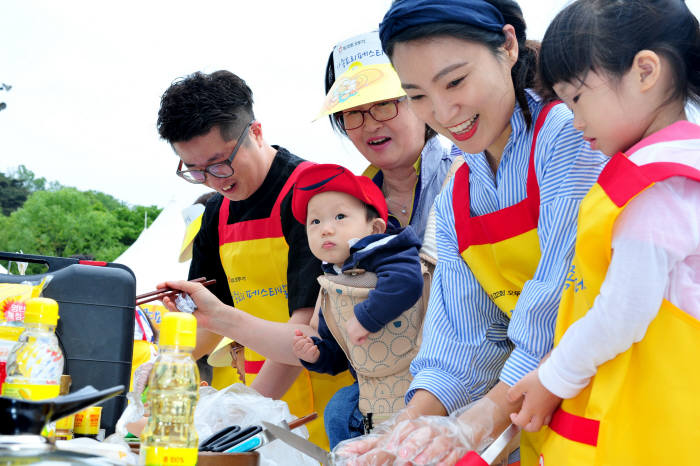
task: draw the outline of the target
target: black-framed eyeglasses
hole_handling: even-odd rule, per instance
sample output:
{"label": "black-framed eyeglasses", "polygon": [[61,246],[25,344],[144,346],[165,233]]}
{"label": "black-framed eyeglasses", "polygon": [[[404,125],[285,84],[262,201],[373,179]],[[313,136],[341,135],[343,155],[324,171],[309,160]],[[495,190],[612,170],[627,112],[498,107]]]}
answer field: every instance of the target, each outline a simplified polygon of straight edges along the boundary
{"label": "black-framed eyeglasses", "polygon": [[254,120],[251,120],[244,128],[234,148],[229,157],[225,161],[219,162],[209,165],[202,169],[181,170],[184,162],[180,160],[176,173],[179,176],[191,183],[198,184],[205,183],[207,174],[209,174],[217,178],[226,178],[231,176],[235,173],[232,167],[232,163],[238,151],[244,140],[246,135]]}
{"label": "black-framed eyeglasses", "polygon": [[382,122],[390,120],[394,118],[398,115],[398,103],[406,98],[401,96],[401,98],[377,103],[371,106],[366,110],[355,110],[343,111],[339,122],[343,129],[347,131],[359,128],[363,126],[365,121],[365,114],[369,114],[376,122]]}

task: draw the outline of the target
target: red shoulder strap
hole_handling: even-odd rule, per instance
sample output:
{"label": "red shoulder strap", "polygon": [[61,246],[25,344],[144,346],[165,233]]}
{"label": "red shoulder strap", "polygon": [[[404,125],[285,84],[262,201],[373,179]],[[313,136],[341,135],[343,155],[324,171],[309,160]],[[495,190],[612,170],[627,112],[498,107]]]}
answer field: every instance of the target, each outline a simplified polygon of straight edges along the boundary
{"label": "red shoulder strap", "polygon": [[600,174],[597,182],[615,204],[619,207],[623,206],[632,198],[652,184],[674,176],[682,176],[693,180],[700,181],[700,170],[684,164],[669,162],[656,162],[638,166],[621,152],[614,155]]}
{"label": "red shoulder strap", "polygon": [[472,244],[483,244],[497,242],[511,237],[537,227],[537,223],[539,216],[539,189],[534,162],[538,135],[546,120],[548,114],[552,108],[561,102],[555,101],[544,106],[540,112],[535,123],[528,165],[528,170],[526,190],[526,197],[516,204],[494,212],[477,217],[472,218],[470,214],[469,175],[469,168],[467,163],[463,164],[455,174],[452,201],[455,220],[455,227],[457,234],[460,252]]}
{"label": "red shoulder strap", "polygon": [[289,176],[277,197],[269,216],[270,217],[239,222],[229,225],[228,222],[230,203],[229,199],[224,197],[219,212],[219,244],[221,245],[233,242],[266,238],[278,237],[282,237],[282,230],[280,214],[281,204],[283,200],[298,178],[303,169],[313,164],[313,162],[306,161],[299,164]]}

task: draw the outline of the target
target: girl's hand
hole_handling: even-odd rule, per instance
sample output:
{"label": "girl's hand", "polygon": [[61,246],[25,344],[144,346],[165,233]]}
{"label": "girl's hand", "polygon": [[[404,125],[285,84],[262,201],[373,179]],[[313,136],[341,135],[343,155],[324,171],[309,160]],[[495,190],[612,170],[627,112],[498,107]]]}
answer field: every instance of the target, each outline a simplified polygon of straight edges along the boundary
{"label": "girl's hand", "polygon": [[[225,306],[218,298],[205,287],[199,283],[186,281],[170,281],[163,283],[157,285],[157,288],[168,288],[180,290],[190,295],[198,308],[193,314],[196,318],[199,326],[205,329],[210,329],[211,321],[215,319],[218,312],[221,307]],[[178,311],[173,298],[167,297],[161,302],[171,311]]]}
{"label": "girl's hand", "polygon": [[360,345],[366,342],[369,334],[369,330],[368,332],[357,319],[353,314],[346,324],[346,330],[351,341],[355,345]]}
{"label": "girl's hand", "polygon": [[524,401],[519,412],[510,414],[511,421],[525,430],[531,432],[539,431],[543,425],[547,425],[551,420],[552,414],[559,405],[562,399],[547,390],[540,381],[536,369],[524,377],[509,390],[508,394],[508,398],[512,403],[524,396]]}
{"label": "girl's hand", "polygon": [[320,352],[318,348],[310,337],[306,336],[299,330],[295,330],[295,336],[293,342],[293,349],[294,353],[299,359],[312,364],[318,361],[320,356]]}

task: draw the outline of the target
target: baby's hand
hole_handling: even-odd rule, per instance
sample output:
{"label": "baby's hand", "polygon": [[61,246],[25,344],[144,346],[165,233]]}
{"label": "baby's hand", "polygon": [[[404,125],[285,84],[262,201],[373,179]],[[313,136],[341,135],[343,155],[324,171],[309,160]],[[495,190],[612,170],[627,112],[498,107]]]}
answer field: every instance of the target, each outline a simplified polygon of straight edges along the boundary
{"label": "baby's hand", "polygon": [[512,387],[508,391],[507,397],[510,402],[514,402],[524,396],[524,400],[521,408],[519,412],[510,414],[511,421],[525,430],[531,432],[538,432],[543,425],[548,425],[551,420],[552,415],[562,400],[550,391],[540,382],[536,368],[524,377]]}
{"label": "baby's hand", "polygon": [[320,356],[320,352],[318,348],[310,337],[304,335],[300,330],[295,330],[295,335],[293,343],[293,349],[294,353],[299,359],[312,364],[318,361]]}
{"label": "baby's hand", "polygon": [[350,339],[352,344],[356,345],[360,345],[366,342],[368,336],[370,332],[366,330],[353,314],[346,324],[346,330]]}

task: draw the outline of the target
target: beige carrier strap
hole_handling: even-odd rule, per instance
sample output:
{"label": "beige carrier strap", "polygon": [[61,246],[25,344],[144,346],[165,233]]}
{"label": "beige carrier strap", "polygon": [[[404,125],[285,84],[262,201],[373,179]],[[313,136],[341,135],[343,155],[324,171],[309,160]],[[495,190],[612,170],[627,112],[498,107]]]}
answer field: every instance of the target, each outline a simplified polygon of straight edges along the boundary
{"label": "beige carrier strap", "polygon": [[373,423],[378,423],[389,418],[405,406],[404,396],[411,383],[409,367],[419,348],[423,321],[427,307],[427,296],[430,285],[430,273],[422,263],[424,282],[423,296],[410,308],[380,330],[369,335],[367,341],[361,345],[352,345],[346,330],[346,322],[354,316],[354,306],[367,299],[370,291],[376,287],[376,275],[368,271],[350,276],[346,275],[325,275],[318,278],[321,288],[321,303],[324,317],[329,329],[347,357],[357,374],[359,388],[359,407],[362,414]]}

